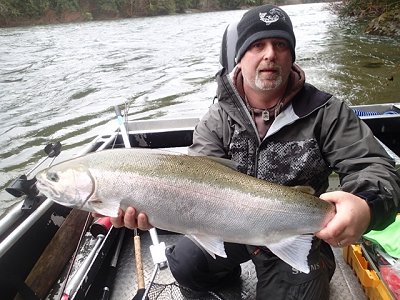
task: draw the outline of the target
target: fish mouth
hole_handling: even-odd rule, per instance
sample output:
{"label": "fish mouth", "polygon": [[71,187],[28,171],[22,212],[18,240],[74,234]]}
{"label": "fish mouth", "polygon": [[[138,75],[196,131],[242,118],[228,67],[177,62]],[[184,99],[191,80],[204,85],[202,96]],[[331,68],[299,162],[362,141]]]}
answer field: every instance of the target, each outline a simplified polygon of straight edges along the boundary
{"label": "fish mouth", "polygon": [[36,186],[39,191],[39,195],[43,195],[54,202],[64,206],[70,207],[74,205],[70,203],[66,203],[62,201],[61,200],[61,194],[56,190],[51,181],[47,180],[42,174],[40,174],[36,176],[37,181],[36,182]]}
{"label": "fish mouth", "polygon": [[45,180],[43,180],[38,177],[37,176],[37,180],[36,185],[39,191],[39,195],[43,195],[55,202],[59,203],[58,199],[60,199],[60,193],[59,193],[52,187],[51,183]]}
{"label": "fish mouth", "polygon": [[[43,195],[54,202],[67,207],[73,207],[84,210],[84,208],[95,192],[95,185],[96,187],[95,179],[88,170],[83,177],[78,175],[82,174],[78,172],[70,172],[66,174],[57,174],[57,172],[50,173],[46,172],[40,173],[36,175],[36,186],[39,191],[39,195]],[[89,181],[92,189],[87,192],[82,191],[82,180],[87,187]]]}

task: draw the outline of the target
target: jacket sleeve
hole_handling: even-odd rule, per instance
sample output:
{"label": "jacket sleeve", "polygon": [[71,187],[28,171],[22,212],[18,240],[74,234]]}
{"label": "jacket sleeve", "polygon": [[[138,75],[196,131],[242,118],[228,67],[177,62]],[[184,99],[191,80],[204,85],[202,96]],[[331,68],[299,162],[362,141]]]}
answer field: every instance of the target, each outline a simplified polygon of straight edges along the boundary
{"label": "jacket sleeve", "polygon": [[382,230],[394,221],[396,215],[399,211],[400,189],[400,181],[399,174],[396,169],[394,161],[375,137],[369,128],[362,120],[358,118],[350,108],[342,102],[334,98],[331,98],[323,111],[323,124],[321,131],[323,138],[323,153],[327,161],[335,172],[339,175],[342,190],[357,195],[367,201],[371,211],[371,221],[368,230]]}
{"label": "jacket sleeve", "polygon": [[208,112],[204,116],[196,126],[193,136],[193,142],[188,151],[190,155],[200,154],[209,156],[222,157],[227,158],[227,153],[226,146],[224,146],[224,136],[229,136],[228,130],[229,130],[228,126],[224,126],[227,117],[225,113],[221,110],[219,104],[215,103],[210,107]]}

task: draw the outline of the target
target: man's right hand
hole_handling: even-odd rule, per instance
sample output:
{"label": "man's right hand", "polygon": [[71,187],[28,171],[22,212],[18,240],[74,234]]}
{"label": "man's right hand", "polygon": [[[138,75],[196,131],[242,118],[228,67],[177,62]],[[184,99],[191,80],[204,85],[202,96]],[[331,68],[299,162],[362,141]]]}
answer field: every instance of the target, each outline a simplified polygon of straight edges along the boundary
{"label": "man's right hand", "polygon": [[[148,230],[152,228],[154,227],[149,223],[149,222],[146,214],[141,212],[139,213],[138,214],[134,207],[128,207],[125,212],[121,209],[119,209],[118,216],[114,218],[110,218],[111,223],[114,227],[119,228],[124,226],[130,229],[139,228],[137,229],[144,230]],[[92,214],[96,217],[101,217],[101,216],[97,214]]]}

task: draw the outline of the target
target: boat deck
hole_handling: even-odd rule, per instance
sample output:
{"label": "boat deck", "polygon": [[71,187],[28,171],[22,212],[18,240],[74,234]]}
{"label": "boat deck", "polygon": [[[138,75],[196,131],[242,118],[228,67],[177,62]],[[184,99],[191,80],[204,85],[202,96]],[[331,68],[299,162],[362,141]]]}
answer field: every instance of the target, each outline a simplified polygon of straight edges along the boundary
{"label": "boat deck", "polygon": [[[138,288],[136,277],[136,271],[134,253],[133,232],[129,230],[125,230],[124,240],[117,266],[117,270],[111,288],[110,299],[119,300],[129,300],[133,299],[137,292]],[[351,269],[344,260],[341,249],[337,248],[334,251],[336,262],[336,270],[330,285],[331,293],[330,299],[353,300],[362,300],[367,299],[357,278]],[[255,299],[256,281],[256,275],[254,267],[251,261],[242,264],[242,268],[241,283],[223,288],[217,291],[209,292],[210,295],[200,298],[206,300],[210,299],[243,300],[248,300]],[[167,268],[158,271],[155,277],[154,282],[149,290],[149,299],[199,299],[188,295],[183,296],[178,286],[169,269]],[[149,287],[155,266],[151,257],[149,249],[151,244],[151,240],[148,233],[141,233],[142,254],[142,258],[145,281],[145,288]],[[159,234],[159,240],[167,245],[173,245],[181,235],[173,234]],[[101,295],[98,294],[102,289],[98,286],[90,289],[88,295],[89,299],[101,299]],[[102,280],[96,280],[97,284]],[[99,274],[104,273],[100,270]]]}
{"label": "boat deck", "polygon": [[[20,206],[16,208],[11,215],[0,222],[3,239],[0,243],[0,281],[1,299],[14,299],[20,287],[16,285],[10,286],[9,282],[20,284],[29,273],[45,247],[50,242],[60,226],[59,221],[67,217],[69,210],[46,200],[31,214],[23,215]],[[80,248],[84,248],[75,261],[74,270],[87,270],[77,287],[78,291],[71,293],[69,299],[111,299],[120,300],[141,299],[141,297],[134,298],[138,289],[134,254],[133,231],[113,228],[108,233],[100,248],[96,253],[96,258],[90,261],[90,266],[81,267],[82,263],[93,250],[95,241],[90,233],[86,233],[85,241]],[[125,127],[129,134],[129,142],[132,147],[159,148],[166,148],[170,151],[186,152],[187,147],[191,144],[193,130],[198,118],[177,120],[151,120],[128,122]],[[396,111],[396,114],[368,115],[363,118],[373,131],[376,136],[386,146],[388,153],[395,159],[397,169],[400,165],[399,129],[400,125],[400,104],[385,105],[361,107],[364,110],[374,112]],[[335,248],[336,271],[330,285],[331,294],[330,299],[348,299],[363,300],[367,298],[357,278],[350,267],[344,260],[341,249]],[[241,283],[212,292],[201,299],[255,299],[256,275],[253,264],[249,262],[242,265]],[[199,298],[183,296],[169,269],[158,270],[150,290],[149,299],[197,299]],[[110,148],[124,148],[123,136],[118,129],[112,133],[98,136],[79,155]],[[140,232],[142,251],[145,286],[149,288],[155,266],[151,257],[149,248],[152,243],[149,232]],[[50,286],[58,279],[52,290],[45,299],[63,299],[60,294],[64,287],[65,278],[69,268],[68,263],[61,277],[52,278],[46,286]],[[180,235],[159,231],[159,240],[169,246],[175,244]],[[117,245],[118,237],[122,231],[124,235],[121,251],[115,268],[110,266]],[[338,189],[340,185],[337,175],[330,176],[330,190]],[[110,297],[104,297],[105,286],[110,288]],[[7,272],[5,266],[13,272]]]}

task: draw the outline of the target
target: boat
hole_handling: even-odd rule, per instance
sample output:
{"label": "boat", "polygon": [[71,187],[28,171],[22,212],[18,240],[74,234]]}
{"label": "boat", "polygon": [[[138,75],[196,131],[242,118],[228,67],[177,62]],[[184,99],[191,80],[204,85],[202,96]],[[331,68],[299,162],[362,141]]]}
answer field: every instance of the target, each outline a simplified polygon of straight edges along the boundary
{"label": "boat", "polygon": [[[146,232],[111,227],[107,218],[94,219],[90,213],[64,207],[38,195],[33,176],[21,175],[6,189],[12,196],[21,198],[20,203],[14,207],[0,221],[0,283],[1,299],[119,299],[187,299],[171,274],[162,254],[164,248],[175,243],[181,234],[154,229]],[[199,119],[195,118],[143,120],[130,121],[116,108],[119,124],[107,134],[100,134],[80,151],[78,155],[114,148],[134,147],[167,149],[171,151],[185,152],[192,141],[193,130]],[[354,106],[353,109],[368,125],[400,167],[400,103],[382,104]],[[337,268],[331,283],[331,299],[368,299],[364,287],[343,255],[342,249],[336,248],[335,253]],[[241,285],[225,287],[218,291],[210,291],[208,296],[201,299],[255,299],[256,274],[252,262],[242,264]],[[60,154],[61,146],[58,142],[46,146],[45,151],[48,159]],[[332,176],[332,189],[336,189],[335,176]],[[135,247],[141,245],[141,250]]]}

